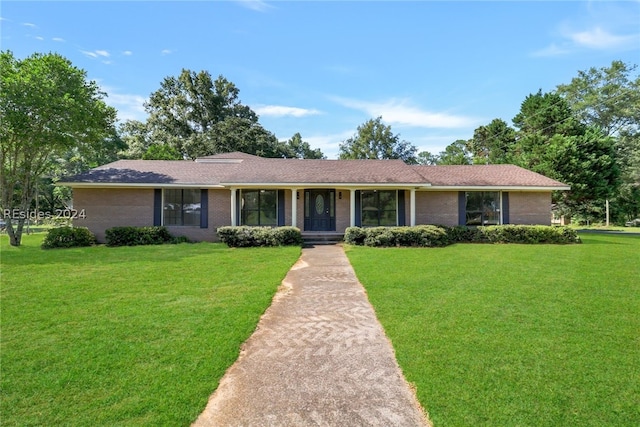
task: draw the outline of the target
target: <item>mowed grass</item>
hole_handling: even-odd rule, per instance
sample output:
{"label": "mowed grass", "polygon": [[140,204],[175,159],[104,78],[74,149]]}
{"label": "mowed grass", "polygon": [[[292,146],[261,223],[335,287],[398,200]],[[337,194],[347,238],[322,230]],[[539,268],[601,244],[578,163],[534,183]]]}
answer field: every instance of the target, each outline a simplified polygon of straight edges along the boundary
{"label": "mowed grass", "polygon": [[416,384],[418,397],[436,427],[455,426],[640,426],[640,237],[584,234],[582,245],[457,245],[440,249],[386,249],[347,247],[347,253],[396,351],[397,358],[409,382]]}
{"label": "mowed grass", "polygon": [[237,358],[240,346],[251,334],[288,270],[300,255],[299,247],[230,249],[223,245],[209,243],[117,248],[99,247],[45,251],[38,248],[44,235],[24,236],[24,247],[10,248],[6,236],[1,237],[1,335],[0,352],[1,384],[0,423],[4,426],[58,425],[89,426],[113,426],[190,425],[203,409],[225,371]]}

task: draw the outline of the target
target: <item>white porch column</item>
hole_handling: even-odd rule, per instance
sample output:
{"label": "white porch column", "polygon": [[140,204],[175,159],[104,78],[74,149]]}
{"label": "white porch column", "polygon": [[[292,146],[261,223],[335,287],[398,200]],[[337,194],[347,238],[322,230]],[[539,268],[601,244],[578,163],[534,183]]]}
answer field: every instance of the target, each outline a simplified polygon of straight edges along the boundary
{"label": "white porch column", "polygon": [[292,227],[297,227],[297,197],[298,189],[296,188],[292,188],[291,191],[291,223]]}
{"label": "white porch column", "polygon": [[231,193],[231,225],[236,227],[237,223],[237,209],[236,211],[237,203],[237,189],[233,188],[230,189]]}
{"label": "white porch column", "polygon": [[415,189],[411,189],[410,192],[410,226],[415,226],[416,224],[416,203],[415,199],[416,191]]}
{"label": "white porch column", "polygon": [[350,189],[350,226],[353,227],[356,225],[356,190],[354,189]]}

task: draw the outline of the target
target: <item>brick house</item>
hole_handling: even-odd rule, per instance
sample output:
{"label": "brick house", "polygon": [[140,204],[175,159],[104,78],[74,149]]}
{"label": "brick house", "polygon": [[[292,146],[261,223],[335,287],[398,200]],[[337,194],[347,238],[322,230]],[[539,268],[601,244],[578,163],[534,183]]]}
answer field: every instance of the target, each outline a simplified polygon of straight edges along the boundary
{"label": "brick house", "polygon": [[183,235],[197,241],[217,241],[216,228],[227,225],[276,226],[297,226],[305,233],[327,233],[342,234],[348,226],[397,226],[427,224],[450,225],[531,224],[551,224],[551,191],[570,189],[565,184],[513,165],[424,166],[406,164],[400,160],[312,160],[263,158],[243,153],[235,152],[204,157],[194,161],[120,160],[69,178],[58,184],[72,186],[74,209],[84,213],[84,218],[74,219],[75,226],[85,226],[95,233],[99,241],[104,241],[106,229],[116,226],[140,226],[165,225],[175,235]]}

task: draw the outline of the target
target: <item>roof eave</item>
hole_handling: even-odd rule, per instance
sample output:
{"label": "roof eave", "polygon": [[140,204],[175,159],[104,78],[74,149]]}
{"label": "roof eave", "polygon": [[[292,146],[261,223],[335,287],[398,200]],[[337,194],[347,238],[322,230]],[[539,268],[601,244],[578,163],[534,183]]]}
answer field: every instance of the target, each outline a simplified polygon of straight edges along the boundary
{"label": "roof eave", "polygon": [[481,190],[490,191],[529,191],[533,192],[548,191],[568,191],[572,188],[568,186],[532,186],[520,185],[516,186],[504,185],[450,185],[452,186],[444,185],[432,185],[430,188],[424,189],[428,191],[438,190],[461,191],[477,191]]}
{"label": "roof eave", "polygon": [[68,182],[58,182],[54,185],[61,186],[68,186],[72,188],[206,188],[217,189],[224,188],[224,186],[217,184],[187,183],[114,183]]}
{"label": "roof eave", "polygon": [[379,183],[329,182],[325,183],[311,182],[303,182],[295,183],[289,182],[267,183],[228,182],[221,183],[222,186],[229,188],[338,188],[351,189],[374,188],[419,189],[428,188],[432,185],[428,183]]}

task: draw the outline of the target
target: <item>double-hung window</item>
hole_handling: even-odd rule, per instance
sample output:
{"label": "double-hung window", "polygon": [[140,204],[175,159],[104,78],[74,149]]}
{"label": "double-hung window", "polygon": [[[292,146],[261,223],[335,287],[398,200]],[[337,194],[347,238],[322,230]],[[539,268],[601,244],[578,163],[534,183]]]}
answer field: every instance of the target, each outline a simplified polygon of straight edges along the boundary
{"label": "double-hung window", "polygon": [[165,189],[163,197],[163,224],[167,226],[199,226],[201,214],[201,191],[198,189]]}

